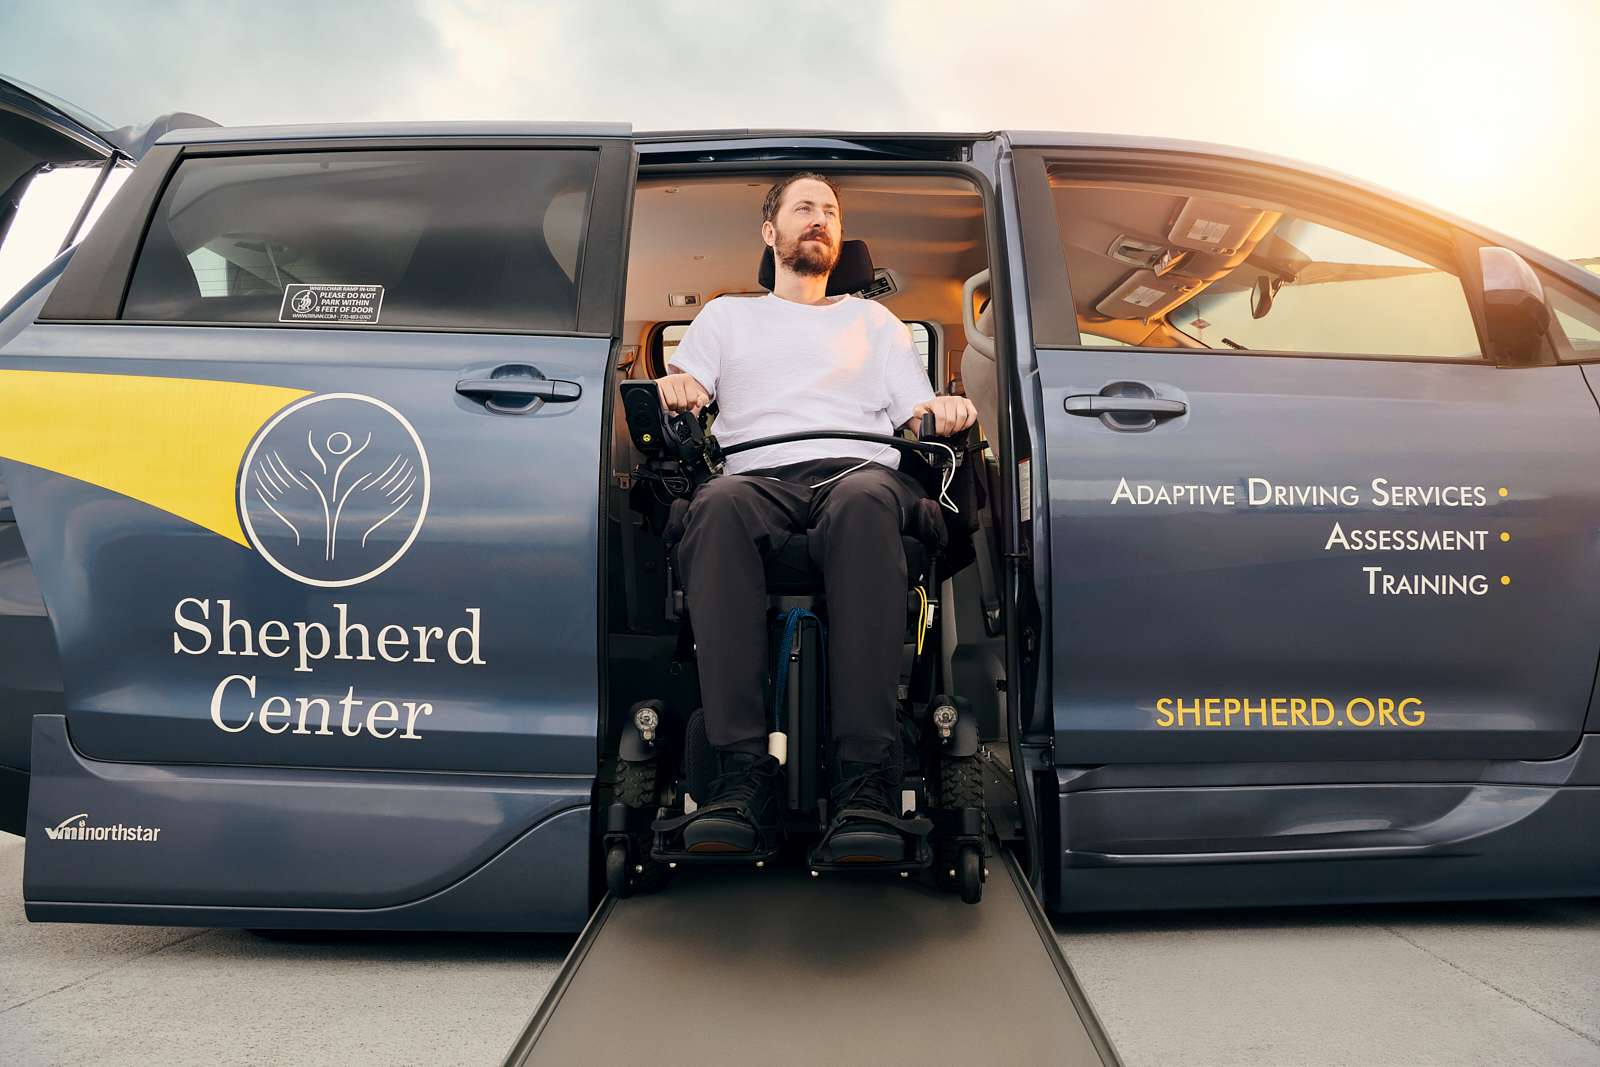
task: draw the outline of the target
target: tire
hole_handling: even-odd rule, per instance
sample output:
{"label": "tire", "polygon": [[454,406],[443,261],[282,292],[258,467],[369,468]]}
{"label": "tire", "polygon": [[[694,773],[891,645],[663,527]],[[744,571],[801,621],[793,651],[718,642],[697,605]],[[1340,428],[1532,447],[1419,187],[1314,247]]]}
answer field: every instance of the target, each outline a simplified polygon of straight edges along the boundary
{"label": "tire", "polygon": [[716,755],[706,735],[703,709],[697,709],[691,715],[686,726],[684,745],[684,787],[699,802],[704,802],[707,790],[711,781],[716,775]]}
{"label": "tire", "polygon": [[983,889],[983,856],[981,850],[974,846],[967,845],[961,848],[956,861],[956,879],[961,898],[965,903],[976,904],[981,900]]}
{"label": "tire", "polygon": [[652,810],[657,806],[658,790],[657,761],[651,759],[643,761],[619,761],[614,796],[617,801],[630,808]]}
{"label": "tire", "polygon": [[605,859],[605,873],[608,892],[615,898],[624,899],[630,895],[632,888],[629,877],[629,858],[627,846],[621,842],[615,842],[607,848]]}
{"label": "tire", "polygon": [[980,759],[975,757],[955,757],[943,759],[940,765],[940,806],[946,809],[976,808],[982,811],[985,807],[984,780],[985,769]]}

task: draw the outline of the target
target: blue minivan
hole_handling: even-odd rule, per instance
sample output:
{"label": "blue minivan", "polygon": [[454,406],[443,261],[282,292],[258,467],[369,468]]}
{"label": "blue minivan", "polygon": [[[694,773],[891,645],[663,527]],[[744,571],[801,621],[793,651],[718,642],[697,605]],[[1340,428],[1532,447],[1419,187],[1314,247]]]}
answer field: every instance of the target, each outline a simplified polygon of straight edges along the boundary
{"label": "blue minivan", "polygon": [[[0,238],[42,169],[132,170],[101,214],[0,313],[0,828],[26,836],[25,906],[35,921],[576,931],[606,883],[602,851],[642,705],[678,725],[698,704],[693,643],[644,464],[618,402],[620,384],[660,376],[683,329],[706,302],[760,294],[762,196],[779,176],[814,169],[835,182],[861,266],[843,289],[881,301],[908,325],[936,389],[966,393],[981,413],[970,442],[986,488],[965,509],[972,557],[908,600],[908,705],[938,680],[976,729],[993,836],[1025,857],[1047,906],[1058,911],[1600,893],[1600,403],[1600,278],[1579,266],[1347,177],[1250,152],[1186,142],[1052,132],[634,131],[625,124],[528,122],[217,128],[192,117],[113,137],[60,106],[9,84],[0,94]],[[664,778],[649,805],[675,802]]]}

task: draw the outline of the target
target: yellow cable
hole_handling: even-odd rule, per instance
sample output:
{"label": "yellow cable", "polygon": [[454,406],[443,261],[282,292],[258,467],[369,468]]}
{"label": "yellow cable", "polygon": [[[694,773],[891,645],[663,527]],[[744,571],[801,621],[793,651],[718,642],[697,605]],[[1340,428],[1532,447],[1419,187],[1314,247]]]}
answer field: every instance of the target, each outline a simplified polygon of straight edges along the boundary
{"label": "yellow cable", "polygon": [[919,598],[919,608],[917,624],[916,647],[916,655],[921,656],[928,619],[928,599],[925,589],[920,585],[915,588]]}

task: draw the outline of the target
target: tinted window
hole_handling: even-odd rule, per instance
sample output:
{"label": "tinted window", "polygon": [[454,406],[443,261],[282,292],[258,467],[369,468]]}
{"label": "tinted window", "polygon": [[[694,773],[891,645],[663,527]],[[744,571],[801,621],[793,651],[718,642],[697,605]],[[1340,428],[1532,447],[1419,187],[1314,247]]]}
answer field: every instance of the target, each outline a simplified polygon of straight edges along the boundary
{"label": "tinted window", "polygon": [[163,195],[138,258],[122,317],[137,320],[275,323],[290,312],[306,285],[382,287],[376,325],[569,331],[575,326],[579,263],[597,154],[592,151],[507,149],[293,153],[184,160]]}

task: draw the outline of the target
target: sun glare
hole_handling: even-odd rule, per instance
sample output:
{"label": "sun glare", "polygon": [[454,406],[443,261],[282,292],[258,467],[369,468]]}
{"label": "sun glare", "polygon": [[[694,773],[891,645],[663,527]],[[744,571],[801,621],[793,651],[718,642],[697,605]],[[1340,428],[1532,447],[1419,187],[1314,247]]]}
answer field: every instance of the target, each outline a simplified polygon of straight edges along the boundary
{"label": "sun glare", "polygon": [[[1307,17],[1300,8],[1272,19],[1268,35],[1279,43],[1268,66],[1267,97],[1279,119],[1271,133],[1272,149],[1349,172],[1570,256],[1600,254],[1600,232],[1589,204],[1588,178],[1600,165],[1600,151],[1592,134],[1600,111],[1583,73],[1590,68],[1585,46],[1600,29],[1600,5],[1481,7],[1471,4],[1418,7],[1398,4],[1347,5],[1319,17]],[[1304,118],[1291,124],[1281,121],[1285,114]]]}

